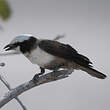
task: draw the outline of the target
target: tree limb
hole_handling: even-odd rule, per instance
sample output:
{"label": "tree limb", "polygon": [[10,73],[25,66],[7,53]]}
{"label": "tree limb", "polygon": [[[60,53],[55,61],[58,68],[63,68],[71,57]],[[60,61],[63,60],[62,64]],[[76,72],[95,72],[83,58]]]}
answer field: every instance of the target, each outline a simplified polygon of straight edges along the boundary
{"label": "tree limb", "polygon": [[9,52],[0,53],[0,57],[5,56],[16,55],[20,54],[20,53],[13,51]]}
{"label": "tree limb", "polygon": [[[9,90],[11,91],[12,89],[10,85],[5,79],[3,76],[3,75],[0,74],[0,79],[3,83],[8,89]],[[23,104],[21,100],[17,97],[15,97],[15,98],[21,106],[23,109],[23,110],[27,110],[27,109]]]}
{"label": "tree limb", "polygon": [[33,80],[31,80],[27,82],[26,82],[23,84],[22,84],[15,88],[10,90],[3,98],[3,99],[0,100],[0,109],[2,107],[14,98],[15,98],[24,92],[31,89],[32,88],[40,85],[43,84],[54,81],[56,81],[67,77],[74,71],[70,69],[71,70],[62,70],[54,72],[51,72],[46,74],[39,77],[37,82],[35,83],[34,84]]}
{"label": "tree limb", "polygon": [[[68,77],[69,74],[72,73],[72,70],[60,70],[62,71],[58,71],[54,73],[54,72],[49,73],[44,75],[39,78],[37,83],[35,85],[35,82],[34,84],[32,80],[27,82],[23,84],[22,84],[14,89],[11,88],[9,84],[4,78],[1,74],[0,77],[0,79],[5,85],[9,90],[9,93],[8,91],[7,95],[4,96],[3,99],[0,100],[0,108],[2,107],[7,103],[14,98],[18,101],[18,103],[22,106],[23,110],[27,110],[25,106],[23,104],[19,99],[17,96],[26,91],[29,89],[34,88],[32,87],[39,86],[41,84],[47,83],[53,81]],[[12,52],[0,53],[0,56],[4,56],[15,55],[20,54],[20,53],[13,51]],[[53,40],[58,40],[66,36],[64,35],[60,35],[56,36]],[[0,66],[5,66],[5,63],[0,63]],[[54,79],[54,76],[56,76],[56,79]]]}

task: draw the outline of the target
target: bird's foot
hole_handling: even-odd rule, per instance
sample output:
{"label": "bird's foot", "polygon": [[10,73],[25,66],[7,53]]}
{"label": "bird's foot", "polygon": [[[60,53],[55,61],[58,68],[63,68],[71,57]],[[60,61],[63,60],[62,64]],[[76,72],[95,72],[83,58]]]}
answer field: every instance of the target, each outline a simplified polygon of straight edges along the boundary
{"label": "bird's foot", "polygon": [[58,71],[56,70],[54,71],[52,72],[54,72],[53,75],[53,80],[56,80],[56,76],[57,77],[55,73],[56,72]]}
{"label": "bird's foot", "polygon": [[32,80],[35,84],[36,83],[40,80],[39,79],[40,74],[35,74]]}
{"label": "bird's foot", "polygon": [[45,69],[41,67],[40,66],[41,72],[39,74],[35,74],[35,75],[32,80],[33,80],[34,83],[37,83],[39,80],[39,76],[43,75],[45,73]]}

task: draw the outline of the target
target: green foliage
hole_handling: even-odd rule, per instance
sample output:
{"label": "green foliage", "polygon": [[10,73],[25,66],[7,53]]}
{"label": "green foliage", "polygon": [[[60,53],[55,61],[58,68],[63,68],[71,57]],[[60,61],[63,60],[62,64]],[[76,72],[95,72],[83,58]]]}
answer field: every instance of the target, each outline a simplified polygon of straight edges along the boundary
{"label": "green foliage", "polygon": [[11,9],[10,9],[9,5],[6,0],[0,0],[0,17],[4,20],[6,20],[10,17],[11,13]]}

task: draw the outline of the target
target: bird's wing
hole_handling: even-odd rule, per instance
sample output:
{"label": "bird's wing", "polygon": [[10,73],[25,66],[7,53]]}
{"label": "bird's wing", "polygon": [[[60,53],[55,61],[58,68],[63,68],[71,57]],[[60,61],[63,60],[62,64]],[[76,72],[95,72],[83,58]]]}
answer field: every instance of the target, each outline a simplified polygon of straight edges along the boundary
{"label": "bird's wing", "polygon": [[48,40],[41,40],[39,43],[39,47],[43,50],[50,54],[54,55],[55,56],[63,58],[70,61],[74,61],[76,63],[80,65],[88,67],[92,65],[88,65],[91,64],[90,60],[86,57],[80,54],[73,48],[69,45],[67,44],[60,43],[56,41]]}

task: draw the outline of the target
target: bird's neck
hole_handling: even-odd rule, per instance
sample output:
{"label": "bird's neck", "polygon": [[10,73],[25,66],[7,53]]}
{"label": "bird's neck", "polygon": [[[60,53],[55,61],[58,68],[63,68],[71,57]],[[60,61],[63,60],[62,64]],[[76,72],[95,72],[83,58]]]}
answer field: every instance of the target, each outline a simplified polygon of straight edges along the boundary
{"label": "bird's neck", "polygon": [[20,46],[20,50],[23,54],[26,53],[30,53],[33,49],[37,48],[38,44],[38,40],[36,39],[30,39],[28,40],[27,40],[21,43]]}

